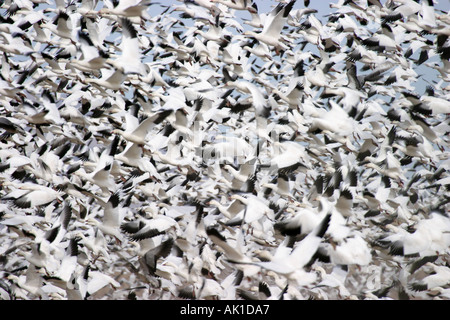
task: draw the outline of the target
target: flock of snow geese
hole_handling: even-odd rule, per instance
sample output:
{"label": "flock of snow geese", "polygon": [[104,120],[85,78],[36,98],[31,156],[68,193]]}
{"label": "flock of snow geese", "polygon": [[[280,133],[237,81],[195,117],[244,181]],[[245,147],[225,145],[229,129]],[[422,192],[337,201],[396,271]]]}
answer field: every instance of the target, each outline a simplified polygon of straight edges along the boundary
{"label": "flock of snow geese", "polygon": [[0,299],[248,299],[450,299],[449,133],[450,95],[450,14],[437,8],[437,0],[341,0],[330,3],[329,15],[321,16],[309,1],[274,1],[266,13],[251,0],[186,0],[171,4],[137,0],[3,0],[0,9]]}

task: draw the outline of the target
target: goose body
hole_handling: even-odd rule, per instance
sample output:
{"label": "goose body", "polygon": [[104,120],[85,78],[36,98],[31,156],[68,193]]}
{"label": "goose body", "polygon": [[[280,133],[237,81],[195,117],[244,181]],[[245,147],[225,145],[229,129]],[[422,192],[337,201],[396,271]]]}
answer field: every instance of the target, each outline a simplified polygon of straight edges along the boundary
{"label": "goose body", "polygon": [[269,14],[264,21],[264,25],[262,30],[259,34],[253,31],[246,31],[245,35],[253,37],[258,40],[270,46],[272,46],[278,49],[287,49],[287,45],[283,43],[281,36],[281,31],[285,23],[290,12],[296,1],[297,0],[292,0],[286,4],[279,3]]}

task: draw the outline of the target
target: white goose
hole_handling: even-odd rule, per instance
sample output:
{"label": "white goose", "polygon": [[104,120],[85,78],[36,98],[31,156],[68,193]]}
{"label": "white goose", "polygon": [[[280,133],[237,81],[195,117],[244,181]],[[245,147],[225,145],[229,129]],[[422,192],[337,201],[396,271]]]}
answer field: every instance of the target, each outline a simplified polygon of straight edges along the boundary
{"label": "white goose", "polygon": [[71,17],[66,12],[60,11],[53,22],[51,23],[48,22],[41,25],[41,27],[49,30],[55,35],[60,38],[56,43],[67,41],[73,41],[76,37],[76,33],[75,29],[72,29],[72,21]]}
{"label": "white goose", "polygon": [[265,188],[266,188],[265,194],[267,195],[268,193],[273,192],[285,199],[288,199],[292,201],[295,201],[295,194],[293,186],[288,175],[282,173],[278,173],[276,180],[275,179],[270,182],[262,183],[261,186]]}
{"label": "white goose", "polygon": [[138,38],[137,31],[130,20],[126,18],[120,19],[122,30],[122,37],[120,45],[119,45],[121,52],[120,56],[114,59],[108,59],[107,63],[108,62],[116,68],[122,70],[125,75],[136,74],[141,76],[145,75],[146,68],[141,60],[140,43]]}
{"label": "white goose", "polygon": [[62,201],[61,194],[60,192],[50,187],[45,186],[30,182],[29,182],[18,185],[16,191],[11,192],[1,199],[6,200],[12,200],[15,206],[22,208],[34,208],[39,206],[46,205],[56,200]]}
{"label": "white goose", "polygon": [[148,20],[152,19],[151,18],[147,11],[152,2],[149,0],[120,0],[117,5],[113,4],[110,0],[105,2],[106,6],[97,11],[100,16],[104,16],[111,19],[118,19],[118,17],[125,17],[133,20],[140,24],[141,19]]}
{"label": "white goose", "polygon": [[118,241],[123,242],[123,236],[120,231],[120,227],[123,219],[123,214],[120,209],[120,195],[117,193],[113,193],[109,198],[106,203],[102,204],[103,212],[102,217],[98,220],[92,217],[89,217],[89,221],[95,226],[105,235],[112,236]]}
{"label": "white goose", "polygon": [[[375,162],[370,156],[365,159],[370,161],[364,165],[368,168],[371,168],[388,177],[396,181],[401,184],[406,178],[402,169],[400,161],[394,156],[392,152],[388,151],[385,156],[380,163]],[[399,144],[394,144],[397,145]]]}
{"label": "white goose", "polygon": [[69,244],[67,248],[64,256],[61,261],[60,267],[58,271],[54,276],[65,282],[69,281],[76,269],[78,265],[77,258],[78,260],[78,240],[74,238],[69,240]]}
{"label": "white goose", "polygon": [[145,156],[143,149],[141,146],[133,142],[129,141],[126,146],[124,150],[120,153],[114,156],[116,160],[120,161],[127,165],[138,168],[144,172],[149,172],[150,176],[155,178],[161,181],[162,179],[161,175],[158,172],[156,168],[149,158]]}
{"label": "white goose", "polygon": [[285,91],[281,91],[275,88],[274,92],[282,99],[286,102],[291,106],[298,106],[301,102],[301,100],[304,94],[304,89],[300,79],[298,78],[293,78],[290,82],[288,87],[287,87]]}
{"label": "white goose", "polygon": [[88,264],[86,269],[83,274],[87,282],[86,291],[91,296],[98,292],[101,289],[107,286],[111,286],[116,289],[122,285],[112,277],[104,273],[95,270],[91,271]]}
{"label": "white goose", "polygon": [[318,64],[316,64],[314,68],[309,69],[305,74],[304,80],[306,84],[305,83],[305,88],[309,88],[311,86],[323,87],[327,87],[331,86],[331,79],[328,72],[333,69],[332,68],[333,63],[323,60]]}
{"label": "white goose", "polygon": [[258,8],[256,2],[253,2],[252,5],[253,10],[251,11],[250,12],[251,16],[251,20],[244,20],[244,22],[243,23],[253,27],[256,28],[263,28],[264,24],[263,21],[264,23],[265,14],[259,14],[258,12]]}
{"label": "white goose", "polygon": [[144,146],[148,144],[147,135],[171,113],[171,110],[156,113],[149,116],[145,119],[139,123],[139,119],[133,115],[129,113],[130,112],[125,113],[125,122],[126,126],[125,130],[119,129],[114,129],[113,133],[121,135],[124,139],[135,144],[140,146]]}
{"label": "white goose", "polygon": [[290,215],[275,223],[274,224],[274,229],[281,233],[283,235],[293,236],[298,235],[304,235],[309,234],[312,230],[318,226],[321,221],[322,221],[323,217],[316,212],[311,208],[305,204],[301,203],[299,208],[296,210],[292,208],[288,207],[285,211],[291,214]]}
{"label": "white goose", "polygon": [[231,219],[233,218],[242,211],[245,210],[245,204],[244,204],[240,201],[236,199],[235,199],[227,206],[224,205],[214,199],[211,199],[208,203],[208,204],[216,207],[219,211],[219,212],[223,214],[226,218]]}
{"label": "white goose", "polygon": [[107,249],[107,241],[102,231],[98,228],[87,230],[87,233],[80,232],[76,232],[74,236],[80,239],[79,241],[84,247],[88,249],[90,254],[96,259],[102,259],[106,261],[110,261],[110,255]]}
{"label": "white goose", "polygon": [[411,289],[418,291],[429,290],[437,290],[434,288],[440,287],[444,287],[450,283],[450,269],[448,265],[437,265],[433,263],[429,262],[425,264],[424,269],[427,267],[431,268],[431,272],[424,277],[424,278],[417,282],[411,284]]}
{"label": "white goose", "polygon": [[251,95],[251,100],[254,107],[256,111],[256,116],[267,118],[270,113],[270,109],[267,104],[266,100],[263,93],[261,91],[256,85],[248,81],[242,80],[238,80],[236,81],[229,81],[226,83],[226,87],[233,87],[243,93]]}
{"label": "white goose", "polygon": [[274,144],[274,148],[273,157],[270,161],[270,172],[274,173],[279,172],[288,173],[296,170],[305,171],[311,168],[311,159],[308,154],[305,147],[298,142],[292,141],[285,141],[281,142],[275,141]]}
{"label": "white goose", "polygon": [[225,238],[215,227],[209,226],[206,231],[209,238],[216,245],[223,251],[225,255],[228,260],[237,263],[236,267],[243,272],[244,277],[250,277],[256,275],[259,271],[259,267],[252,265],[252,260],[243,252],[246,248],[242,246],[242,242],[237,239],[236,244],[229,244],[232,240]]}
{"label": "white goose", "polygon": [[210,0],[211,2],[216,3],[222,4],[227,7],[231,9],[238,10],[246,10],[250,12],[254,12],[255,10],[253,6],[252,7],[253,1],[251,0]]}
{"label": "white goose", "polygon": [[368,245],[366,241],[358,234],[354,234],[344,239],[337,244],[329,245],[327,248],[327,252],[330,257],[332,263],[336,265],[356,265],[363,266],[368,265],[372,262],[372,258],[371,249]]}
{"label": "white goose", "polygon": [[289,48],[284,42],[281,35],[281,32],[284,26],[287,21],[287,18],[294,5],[297,0],[291,0],[288,4],[280,3],[276,6],[264,20],[264,25],[262,31],[259,33],[252,31],[248,31],[244,32],[244,35],[252,37],[266,44],[266,45],[273,46],[278,51],[281,49],[286,50]]}
{"label": "white goose", "polygon": [[273,256],[271,261],[263,262],[247,262],[229,259],[233,262],[239,264],[250,264],[268,270],[272,271],[279,275],[283,276],[293,283],[300,285],[307,285],[313,282],[317,278],[315,274],[309,273],[303,269],[309,262],[318,249],[328,228],[332,214],[327,214],[316,228],[302,240],[294,245],[294,248],[290,248],[288,245],[289,238],[286,238],[285,242],[280,245]]}
{"label": "white goose", "polygon": [[108,89],[116,91],[120,90],[124,81],[125,81],[126,77],[125,73],[120,69],[113,69],[101,68],[101,78],[97,79],[98,78],[86,78],[84,81],[88,84],[94,84],[103,94],[107,94],[105,90]]}
{"label": "white goose", "polygon": [[254,177],[256,166],[256,162],[253,158],[251,160],[241,164],[238,169],[235,168],[229,164],[225,164],[223,168],[224,169],[231,174],[232,178],[231,179],[231,187],[235,190],[239,190]]}
{"label": "white goose", "polygon": [[392,32],[390,27],[386,25],[382,26],[382,30],[388,28],[391,32],[375,33],[368,37],[362,40],[362,44],[366,46],[370,49],[375,49],[376,51],[380,50],[385,51],[383,50],[390,51],[396,51],[401,52],[401,48],[398,44],[397,40]]}
{"label": "white goose", "polygon": [[135,241],[140,241],[146,239],[152,238],[159,235],[166,233],[170,229],[177,228],[178,224],[176,220],[168,216],[162,214],[158,214],[154,218],[129,222],[121,224],[121,230],[128,234],[129,238]]}
{"label": "white goose", "polygon": [[[104,195],[110,196],[110,192],[115,192],[117,188],[114,177],[114,174],[118,174],[120,167],[114,157],[119,139],[115,138],[109,147],[104,149],[99,156],[95,151],[90,152],[93,158],[91,163],[85,163],[85,166],[78,169],[74,174],[88,181],[101,190],[101,194]],[[89,166],[93,166],[90,169]]]}
{"label": "white goose", "polygon": [[[20,288],[30,293],[31,294],[39,297],[46,300],[49,299],[48,294],[43,290],[43,286],[44,282],[43,276],[35,266],[31,264],[28,266],[26,274],[23,276],[18,276],[11,274],[7,276],[8,279],[15,282]],[[26,294],[22,294],[19,292],[16,293],[20,296],[25,299],[27,298]]]}
{"label": "white goose", "polygon": [[81,71],[96,74],[98,74],[99,70],[104,67],[107,60],[109,56],[106,52],[97,49],[93,44],[88,34],[79,32],[78,37],[82,54],[81,59],[73,59],[69,61],[70,64]]}
{"label": "white goose", "polygon": [[260,228],[264,228],[265,220],[268,219],[272,220],[274,213],[272,209],[261,199],[255,195],[249,194],[245,197],[238,194],[233,194],[230,199],[235,199],[243,203],[246,207],[235,216],[228,221],[227,222],[228,225],[242,224],[243,223],[248,224],[252,227]]}
{"label": "white goose", "polygon": [[410,233],[401,226],[397,227],[391,224],[386,226],[390,231],[392,233],[379,239],[379,240],[383,247],[388,246],[390,254],[404,256],[417,254],[421,256],[432,255],[446,250],[450,244],[450,236],[449,232],[450,228],[450,219],[445,215],[439,212],[431,212],[429,219],[420,220],[414,227],[414,232]]}
{"label": "white goose", "polygon": [[221,163],[229,163],[233,164],[236,160],[239,164],[247,162],[253,155],[254,151],[250,143],[240,137],[226,136],[219,136],[215,138],[215,142],[209,145],[202,150],[204,159],[208,159],[210,157],[217,160]]}
{"label": "white goose", "polygon": [[400,3],[400,5],[395,6],[395,9],[389,12],[389,9],[384,8],[385,13],[382,13],[382,18],[386,21],[390,22],[402,19],[408,19],[412,16],[416,15],[422,8],[421,4],[415,1],[411,0],[397,0],[396,2]]}

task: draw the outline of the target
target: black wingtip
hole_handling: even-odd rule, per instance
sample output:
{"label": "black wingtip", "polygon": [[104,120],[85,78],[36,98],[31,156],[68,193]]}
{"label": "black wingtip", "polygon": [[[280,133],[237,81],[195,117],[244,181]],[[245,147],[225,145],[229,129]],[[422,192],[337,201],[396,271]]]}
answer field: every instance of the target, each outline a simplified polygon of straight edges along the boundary
{"label": "black wingtip", "polygon": [[180,289],[178,292],[178,297],[182,299],[192,300],[196,299],[194,288],[190,285]]}
{"label": "black wingtip", "polygon": [[258,286],[259,292],[262,292],[266,297],[270,297],[271,296],[271,292],[269,287],[267,283],[263,281],[261,281]]}
{"label": "black wingtip", "polygon": [[121,231],[129,234],[133,234],[137,232],[142,229],[145,225],[145,222],[138,220],[140,221],[134,221],[123,223],[122,223],[120,227]]}
{"label": "black wingtip", "polygon": [[287,17],[292,9],[296,1],[297,0],[291,0],[285,7],[283,15],[283,17]]}
{"label": "black wingtip", "polygon": [[331,213],[328,213],[324,218],[321,223],[316,235],[319,237],[323,237],[328,229],[331,219]]}
{"label": "black wingtip", "polygon": [[392,255],[400,256],[404,256],[404,250],[403,243],[402,243],[399,241],[395,241],[390,245],[390,249],[389,253]]}
{"label": "black wingtip", "polygon": [[130,235],[130,239],[134,241],[141,241],[141,240],[153,238],[159,235],[161,235],[165,233],[164,231],[161,231],[157,229],[148,229],[150,230],[141,233],[139,232],[135,234]]}
{"label": "black wingtip", "polygon": [[31,201],[27,200],[25,197],[21,197],[19,198],[14,200],[14,205],[19,208],[24,209],[32,208],[31,207]]}
{"label": "black wingtip", "polygon": [[137,32],[131,21],[127,18],[123,17],[122,19],[121,17],[121,22],[123,30],[129,33],[129,37],[132,38],[137,38]]}
{"label": "black wingtip", "polygon": [[226,238],[221,234],[220,233],[216,228],[212,227],[208,227],[206,230],[207,235],[210,237],[214,237],[218,238],[222,241],[226,242]]}
{"label": "black wingtip", "polygon": [[113,194],[109,197],[108,203],[111,203],[112,207],[113,205],[113,208],[115,208],[119,205],[120,201],[120,197],[118,193],[117,192]]}

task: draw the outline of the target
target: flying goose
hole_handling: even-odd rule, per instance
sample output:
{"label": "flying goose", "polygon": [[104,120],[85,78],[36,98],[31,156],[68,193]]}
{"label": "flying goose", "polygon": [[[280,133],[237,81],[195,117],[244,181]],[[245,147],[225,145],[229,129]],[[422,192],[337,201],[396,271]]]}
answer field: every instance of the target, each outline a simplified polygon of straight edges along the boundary
{"label": "flying goose", "polygon": [[102,204],[103,211],[103,215],[100,219],[96,219],[92,217],[89,218],[89,222],[93,223],[104,235],[112,236],[118,241],[122,242],[123,237],[120,231],[120,227],[123,219],[123,215],[120,209],[120,194],[116,192],[117,193],[112,194],[104,204]]}
{"label": "flying goose", "polygon": [[238,262],[243,262],[235,265],[236,267],[243,272],[244,277],[251,277],[259,272],[259,267],[252,265],[252,262],[250,258],[246,256],[244,252],[242,252],[243,248],[238,244],[237,246],[230,245],[229,240],[222,235],[214,226],[209,226],[206,230],[209,239],[223,251],[226,257],[229,261]]}
{"label": "flying goose", "polygon": [[301,205],[297,210],[288,208],[291,213],[288,217],[286,217],[281,220],[274,223],[274,229],[281,233],[282,235],[287,236],[291,236],[304,235],[309,234],[312,230],[318,226],[322,219],[323,218],[313,210],[305,205]]}
{"label": "flying goose", "polygon": [[410,288],[415,291],[434,290],[438,287],[445,287],[450,281],[450,269],[448,265],[437,265],[431,262],[427,262],[423,268],[427,268],[427,267],[431,268],[431,272],[427,274],[424,278],[419,281],[410,284]]}
{"label": "flying goose", "polygon": [[284,42],[284,40],[281,35],[282,28],[283,28],[286,22],[290,12],[295,4],[296,0],[291,0],[288,4],[280,3],[268,14],[264,20],[264,25],[262,31],[258,33],[254,31],[248,31],[244,32],[245,37],[246,36],[252,37],[270,46],[275,47],[278,53],[279,49],[287,50],[288,46]]}
{"label": "flying goose", "polygon": [[311,160],[304,146],[298,142],[292,141],[284,141],[280,142],[276,141],[274,143],[274,156],[270,161],[270,165],[269,170],[273,173],[278,172],[276,173],[287,174],[292,172],[299,171],[306,172],[311,166]]}
{"label": "flying goose", "polygon": [[34,208],[40,206],[46,205],[56,200],[62,201],[60,192],[52,188],[41,185],[32,182],[28,182],[19,185],[15,191],[11,192],[2,198],[4,200],[11,200],[16,207],[21,208]]}
{"label": "flying goose", "polygon": [[245,209],[241,211],[235,216],[226,222],[227,225],[233,225],[248,224],[252,227],[259,228],[264,227],[264,220],[273,218],[273,211],[263,200],[252,194],[249,194],[245,197],[238,194],[234,194],[230,197],[241,202],[245,205]]}
{"label": "flying goose", "polygon": [[106,6],[103,7],[96,13],[102,16],[113,19],[119,19],[124,17],[130,19],[135,19],[136,17],[139,24],[141,19],[148,20],[152,19],[147,11],[150,5],[152,4],[150,0],[119,0],[118,2],[106,1],[105,4]]}
{"label": "flying goose", "polygon": [[89,35],[85,32],[79,31],[78,36],[81,52],[81,59],[73,59],[68,62],[79,70],[90,73],[97,74],[101,68],[106,67],[106,63],[108,58],[109,58],[109,54],[100,49],[95,47]]}
{"label": "flying goose", "polygon": [[108,59],[107,62],[116,68],[121,70],[125,75],[136,74],[144,77],[146,69],[144,65],[141,60],[141,55],[140,44],[136,29],[130,20],[126,18],[121,18],[120,20],[122,28],[122,36],[121,41],[119,46],[121,53],[119,57],[113,58]]}
{"label": "flying goose", "polygon": [[316,279],[316,275],[307,273],[303,268],[311,259],[318,249],[328,228],[332,214],[327,214],[316,228],[302,240],[294,245],[293,248],[288,246],[288,238],[278,247],[271,261],[257,262],[248,262],[230,259],[230,262],[238,264],[248,264],[272,271],[280,275],[284,276],[292,282],[305,285],[309,284]]}
{"label": "flying goose", "polygon": [[[41,273],[39,271],[36,266],[32,265],[28,266],[26,274],[22,276],[18,276],[11,274],[7,276],[10,281],[14,281],[19,287],[33,295],[37,296],[43,299],[48,299],[48,294],[43,290],[43,286],[44,280]],[[24,293],[23,297],[25,300],[26,296]],[[23,295],[19,292],[18,293],[19,295]]]}
{"label": "flying goose", "polygon": [[446,215],[439,212],[432,212],[429,218],[419,221],[414,226],[413,232],[411,233],[406,230],[401,226],[397,227],[391,224],[386,226],[391,233],[387,235],[383,236],[376,240],[376,244],[389,249],[389,253],[393,255],[405,256],[416,255],[423,256],[432,254],[444,250],[444,248],[448,246],[450,239],[448,232],[450,225],[450,220]]}
{"label": "flying goose", "polygon": [[246,10],[250,12],[255,12],[255,9],[253,5],[253,1],[249,0],[232,0],[234,1],[228,0],[211,0],[211,2],[216,3],[222,4],[231,9],[238,10]]}
{"label": "flying goose", "polygon": [[125,130],[119,129],[117,128],[113,130],[113,133],[121,135],[126,140],[136,144],[136,145],[143,146],[147,145],[148,141],[146,138],[149,133],[153,129],[162,122],[171,114],[172,110],[163,110],[163,111],[154,113],[146,118],[140,122],[138,118],[133,115],[129,113],[125,113]]}
{"label": "flying goose", "polygon": [[157,236],[166,233],[170,229],[177,226],[177,221],[171,217],[164,215],[160,214],[155,217],[150,219],[127,222],[121,224],[120,229],[127,234],[128,234],[129,238],[135,241],[138,241]]}
{"label": "flying goose", "polygon": [[174,239],[170,237],[166,238],[168,239],[163,240],[160,244],[149,250],[139,259],[140,264],[147,273],[154,276],[158,266],[158,262],[160,258],[166,258],[170,254],[174,244]]}
{"label": "flying goose", "polygon": [[107,68],[101,68],[100,70],[101,74],[101,78],[86,78],[85,81],[88,84],[94,84],[102,93],[106,94],[106,89],[117,91],[121,89],[122,85],[126,78],[126,75],[123,70],[119,69]]}

